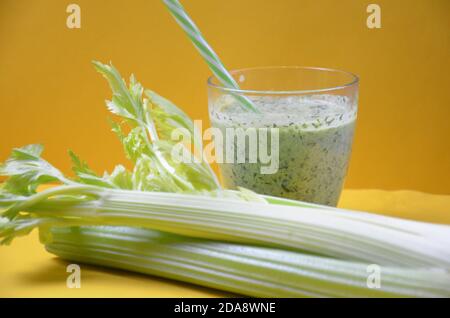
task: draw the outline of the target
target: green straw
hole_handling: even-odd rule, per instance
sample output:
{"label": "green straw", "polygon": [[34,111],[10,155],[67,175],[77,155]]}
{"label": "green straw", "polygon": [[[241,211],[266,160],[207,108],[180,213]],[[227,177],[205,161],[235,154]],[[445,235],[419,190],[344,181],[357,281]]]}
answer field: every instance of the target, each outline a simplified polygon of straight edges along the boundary
{"label": "green straw", "polygon": [[[217,79],[227,88],[239,89],[238,84],[227,70],[217,55],[203,37],[200,31],[189,16],[187,14],[178,0],[163,0],[164,4],[166,5],[170,12],[177,22],[183,29],[194,45],[200,53]],[[243,108],[257,113],[258,111],[250,100],[245,96],[237,94],[233,94],[234,96],[240,103]]]}

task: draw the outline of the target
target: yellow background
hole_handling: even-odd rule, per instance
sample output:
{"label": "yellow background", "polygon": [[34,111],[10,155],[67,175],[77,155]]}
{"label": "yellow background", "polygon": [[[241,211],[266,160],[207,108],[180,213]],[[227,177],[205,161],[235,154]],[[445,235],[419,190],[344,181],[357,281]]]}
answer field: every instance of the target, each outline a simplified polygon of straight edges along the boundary
{"label": "yellow background", "polygon": [[[450,100],[449,87],[450,61],[450,0],[400,0],[374,1],[382,7],[382,29],[372,31],[366,27],[366,6],[373,1],[351,0],[340,1],[332,0],[184,0],[183,4],[229,68],[271,65],[299,65],[338,68],[359,74],[361,78],[359,118],[353,154],[346,187],[357,188],[412,189],[437,193],[450,193]],[[207,119],[206,79],[210,71],[159,0],[0,0],[0,161],[4,160],[12,147],[39,142],[46,145],[46,158],[65,171],[69,172],[69,161],[65,151],[69,147],[86,159],[96,171],[124,161],[121,147],[109,129],[103,100],[111,96],[106,83],[92,68],[90,60],[112,61],[125,76],[133,71],[144,85],[171,99],[186,110],[194,118]],[[80,31],[66,28],[66,7],[70,2],[81,5],[82,22]]]}

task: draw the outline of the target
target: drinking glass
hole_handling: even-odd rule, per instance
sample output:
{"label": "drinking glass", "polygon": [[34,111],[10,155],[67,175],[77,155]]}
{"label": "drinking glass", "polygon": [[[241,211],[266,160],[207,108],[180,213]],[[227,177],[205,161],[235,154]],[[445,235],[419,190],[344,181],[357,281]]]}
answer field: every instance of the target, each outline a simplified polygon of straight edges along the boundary
{"label": "drinking glass", "polygon": [[[270,173],[262,173],[262,165],[268,163],[260,158],[261,152],[257,150],[257,161],[222,161],[219,165],[221,183],[228,188],[244,187],[259,193],[333,206],[337,204],[348,168],[356,119],[358,99],[358,77],[351,73],[332,69],[308,67],[264,67],[237,70],[230,72],[241,89],[225,87],[213,76],[208,79],[208,95],[209,115],[212,127],[218,128],[225,137],[227,130],[235,130],[240,128],[245,130],[244,141],[247,145],[254,134],[260,147],[262,129],[268,135],[263,139],[270,141],[265,145],[278,153],[278,168]],[[234,138],[223,138],[224,154],[231,154],[230,158],[237,159],[239,151],[237,134],[229,134]],[[244,108],[236,96],[243,96],[250,100],[259,112],[253,112]],[[245,159],[250,159],[254,150],[250,147],[243,152]],[[276,131],[278,137],[272,139]],[[274,162],[276,156],[272,153]]]}

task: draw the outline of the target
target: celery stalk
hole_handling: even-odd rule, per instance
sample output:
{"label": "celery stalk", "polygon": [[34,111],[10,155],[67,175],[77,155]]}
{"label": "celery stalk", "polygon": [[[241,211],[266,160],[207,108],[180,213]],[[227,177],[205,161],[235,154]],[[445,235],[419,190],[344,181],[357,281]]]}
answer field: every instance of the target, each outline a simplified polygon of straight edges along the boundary
{"label": "celery stalk", "polygon": [[367,264],[338,260],[269,248],[195,239],[151,230],[122,227],[65,227],[50,229],[52,240],[45,245],[49,252],[68,260],[111,267],[164,277],[250,296],[267,297],[444,297],[450,296],[450,276],[446,271],[433,269],[408,269],[382,266],[381,271],[381,288],[367,288]]}
{"label": "celery stalk", "polygon": [[42,225],[110,225],[143,227],[187,236],[277,247],[303,251],[348,260],[361,261],[383,265],[390,265],[414,267],[427,267],[434,266],[450,270],[450,252],[448,246],[450,239],[450,227],[446,226],[398,219],[366,213],[359,213],[336,209],[280,205],[245,201],[241,199],[216,197],[198,195],[106,189],[83,185],[56,187],[30,197],[20,202],[8,211],[9,214],[21,211],[24,219],[13,220],[5,223],[0,229],[0,236],[11,237],[21,234],[28,221],[31,227]]}

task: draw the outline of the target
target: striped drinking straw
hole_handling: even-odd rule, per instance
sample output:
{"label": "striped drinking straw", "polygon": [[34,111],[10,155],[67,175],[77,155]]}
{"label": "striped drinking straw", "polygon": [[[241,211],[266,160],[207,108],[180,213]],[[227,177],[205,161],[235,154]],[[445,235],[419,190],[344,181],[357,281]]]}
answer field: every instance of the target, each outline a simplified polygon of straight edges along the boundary
{"label": "striped drinking straw", "polygon": [[[170,12],[177,22],[183,29],[194,45],[200,53],[217,79],[226,87],[235,89],[239,89],[238,84],[224,66],[217,55],[203,37],[200,31],[184,10],[184,9],[178,0],[163,0],[164,4],[166,5]],[[257,113],[258,111],[250,100],[245,96],[237,94],[233,94],[240,102],[243,108]]]}

